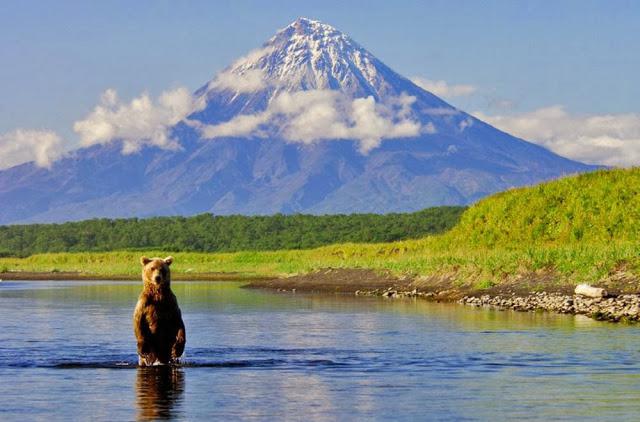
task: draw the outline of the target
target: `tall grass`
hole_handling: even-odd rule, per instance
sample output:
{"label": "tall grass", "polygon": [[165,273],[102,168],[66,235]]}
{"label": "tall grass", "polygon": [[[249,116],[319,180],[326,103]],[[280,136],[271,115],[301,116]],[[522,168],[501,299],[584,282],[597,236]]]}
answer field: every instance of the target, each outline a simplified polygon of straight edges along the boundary
{"label": "tall grass", "polygon": [[[398,275],[423,275],[446,274],[458,283],[472,283],[481,279],[498,285],[511,276],[552,269],[557,275],[559,283],[572,284],[579,282],[594,282],[613,272],[621,263],[625,263],[630,274],[637,274],[640,263],[637,244],[633,242],[620,242],[593,245],[589,244],[553,246],[531,246],[520,250],[478,247],[460,247],[442,248],[437,238],[413,242],[401,242],[386,244],[344,244],[309,250],[278,251],[272,252],[245,252],[216,254],[206,253],[175,253],[174,273],[188,274],[192,273],[225,272],[253,275],[276,276],[304,273],[321,268],[362,268],[390,271]],[[3,258],[0,265],[15,271],[49,272],[53,270],[78,272],[105,276],[126,275],[136,278],[140,275],[139,254],[131,252],[109,252],[105,253],[71,253],[34,255],[27,258]],[[167,252],[162,253],[150,251],[150,255],[166,256]]]}
{"label": "tall grass", "polygon": [[472,245],[521,247],[532,244],[555,244],[602,243],[621,240],[640,241],[640,168],[605,170],[573,176],[527,188],[514,189],[491,196],[479,202],[465,212],[459,223],[449,235],[457,241]]}

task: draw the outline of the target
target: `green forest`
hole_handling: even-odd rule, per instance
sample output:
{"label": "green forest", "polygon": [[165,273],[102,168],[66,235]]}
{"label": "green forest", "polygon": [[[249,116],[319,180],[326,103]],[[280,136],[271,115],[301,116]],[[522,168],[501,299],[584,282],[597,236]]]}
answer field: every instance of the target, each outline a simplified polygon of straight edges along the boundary
{"label": "green forest", "polygon": [[312,248],[335,243],[352,242],[367,243],[414,239],[446,231],[456,225],[465,207],[435,207],[412,213],[328,215],[317,216],[304,214],[261,216],[218,216],[203,214],[191,217],[166,217],[118,219],[96,219],[58,224],[39,224],[0,226],[0,256],[10,256],[23,257],[38,253],[57,252],[81,252],[150,249],[189,252],[225,252]]}

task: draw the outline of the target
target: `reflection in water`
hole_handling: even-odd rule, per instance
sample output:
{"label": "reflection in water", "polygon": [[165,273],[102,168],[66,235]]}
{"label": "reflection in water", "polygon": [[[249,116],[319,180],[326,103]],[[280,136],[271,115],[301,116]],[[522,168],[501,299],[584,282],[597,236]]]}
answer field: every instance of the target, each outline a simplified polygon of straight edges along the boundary
{"label": "reflection in water", "polygon": [[169,366],[157,366],[155,367],[139,367],[137,370],[136,389],[138,413],[138,420],[144,421],[160,419],[169,419],[175,416],[176,412],[176,406],[181,403],[184,390],[184,374],[181,368]]}
{"label": "reflection in water", "polygon": [[545,313],[521,313],[425,302],[421,300],[336,295],[282,294],[238,288],[240,283],[176,283],[175,289],[190,336],[187,361],[180,367],[135,368],[135,338],[130,328],[132,311],[140,289],[139,282],[37,282],[0,283],[0,379],[11,384],[0,393],[0,420],[155,420],[164,419],[203,420],[380,420],[510,420],[527,419],[556,420],[636,420],[640,401],[640,331],[637,326],[609,324],[578,317]]}

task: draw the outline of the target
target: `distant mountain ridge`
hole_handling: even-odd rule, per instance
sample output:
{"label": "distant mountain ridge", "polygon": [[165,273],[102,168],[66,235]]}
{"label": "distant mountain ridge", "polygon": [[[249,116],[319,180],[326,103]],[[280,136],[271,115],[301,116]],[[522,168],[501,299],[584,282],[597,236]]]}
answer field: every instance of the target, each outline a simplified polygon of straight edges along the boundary
{"label": "distant mountain ridge", "polygon": [[392,212],[413,211],[436,205],[466,205],[494,192],[597,168],[558,156],[539,146],[511,136],[459,110],[390,69],[353,40],[331,26],[302,17],[280,31],[259,49],[236,61],[195,93],[203,106],[189,117],[190,123],[178,123],[171,132],[182,148],[173,151],[149,146],[134,154],[122,155],[120,141],[80,149],[43,170],[30,162],[0,172],[0,224],[23,222],[56,222],[91,218],[167,215],[191,215],[200,213],[233,214]]}

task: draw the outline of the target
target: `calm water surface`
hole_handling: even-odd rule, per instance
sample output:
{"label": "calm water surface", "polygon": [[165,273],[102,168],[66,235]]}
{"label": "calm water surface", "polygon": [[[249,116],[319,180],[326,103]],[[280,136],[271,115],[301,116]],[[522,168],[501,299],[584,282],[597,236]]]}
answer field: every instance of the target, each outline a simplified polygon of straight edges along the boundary
{"label": "calm water surface", "polygon": [[149,420],[160,419],[327,420],[364,419],[425,420],[502,420],[506,419],[637,420],[640,407],[640,327],[600,323],[581,317],[494,311],[408,300],[317,295],[293,295],[241,289],[239,283],[173,283],[188,331],[185,365],[177,368],[136,369],[135,343],[130,319],[140,288],[140,283],[112,282],[0,282],[0,420]]}

